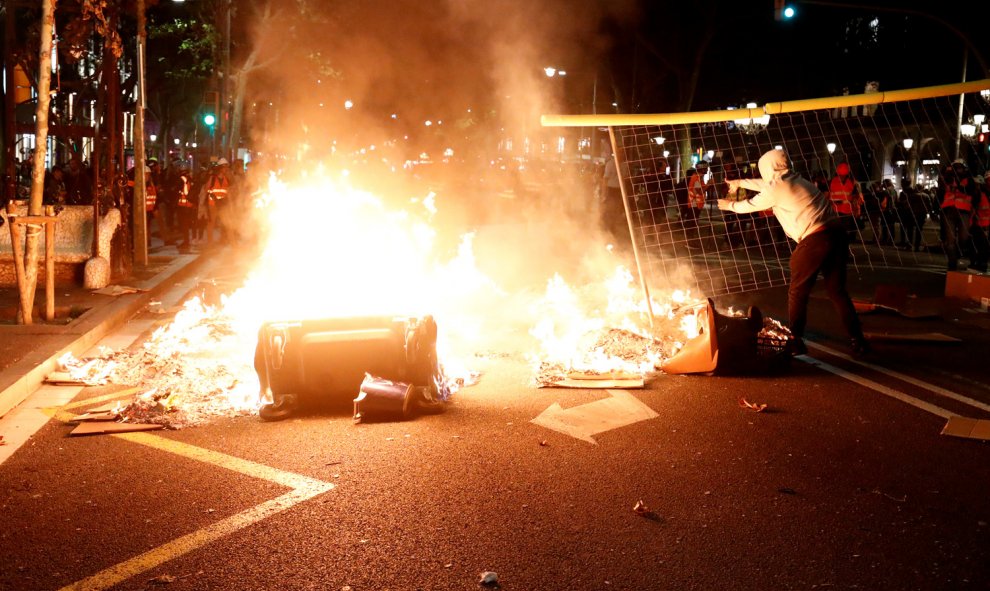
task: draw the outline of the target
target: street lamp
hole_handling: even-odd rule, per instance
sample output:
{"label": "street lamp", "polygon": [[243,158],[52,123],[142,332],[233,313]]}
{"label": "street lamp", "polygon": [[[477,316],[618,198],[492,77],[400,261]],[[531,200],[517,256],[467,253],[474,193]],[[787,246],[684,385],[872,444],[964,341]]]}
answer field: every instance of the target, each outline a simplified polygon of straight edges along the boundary
{"label": "street lamp", "polygon": [[834,142],[830,142],[826,144],[827,151],[828,149],[829,154],[834,154],[835,151],[837,146]]}
{"label": "street lamp", "polygon": [[[746,134],[755,135],[765,130],[770,120],[770,114],[763,114],[762,116],[753,118],[753,117],[737,119],[734,120],[735,125]],[[757,103],[747,103],[746,108],[751,109],[757,108]]]}
{"label": "street lamp", "polygon": [[905,138],[902,143],[905,150],[909,150],[912,148],[914,141],[912,138]]}
{"label": "street lamp", "polygon": [[990,127],[984,123],[986,116],[982,114],[974,114],[969,121],[960,125],[960,133],[967,141],[974,141],[978,136],[980,134],[990,131]]}

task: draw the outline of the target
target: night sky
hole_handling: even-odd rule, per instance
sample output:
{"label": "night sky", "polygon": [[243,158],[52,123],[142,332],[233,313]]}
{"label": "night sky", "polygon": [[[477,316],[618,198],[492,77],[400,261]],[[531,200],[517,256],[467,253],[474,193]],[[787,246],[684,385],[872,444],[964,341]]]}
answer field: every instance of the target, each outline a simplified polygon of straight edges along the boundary
{"label": "night sky", "polygon": [[[434,2],[415,0],[381,0],[330,4],[311,3],[326,21],[294,24],[294,38],[270,28],[261,32],[249,22],[258,4],[237,6],[238,30],[256,32],[249,40],[235,40],[234,64],[253,46],[265,42],[284,54],[276,66],[256,75],[252,90],[258,97],[284,105],[298,100],[297,111],[311,123],[314,104],[321,103],[325,119],[334,128],[355,123],[361,131],[398,112],[398,125],[422,126],[424,119],[456,121],[471,109],[473,118],[492,111],[508,126],[537,126],[540,113],[662,112],[716,109],[734,105],[837,95],[847,87],[852,94],[862,93],[868,80],[887,90],[960,82],[965,46],[956,33],[933,19],[905,13],[796,3],[797,17],[786,22],[775,21],[773,0],[674,2],[635,0],[450,0]],[[973,0],[953,4],[902,0],[877,4],[932,14],[970,38],[985,60],[990,60],[990,2]],[[328,58],[338,76],[316,87],[317,75],[304,57],[315,51]],[[568,71],[566,78],[548,79],[542,71],[547,65]],[[977,58],[969,58],[969,80],[983,77]],[[272,0],[286,11],[296,10],[300,0]],[[344,99],[353,100],[356,107],[340,119]]]}

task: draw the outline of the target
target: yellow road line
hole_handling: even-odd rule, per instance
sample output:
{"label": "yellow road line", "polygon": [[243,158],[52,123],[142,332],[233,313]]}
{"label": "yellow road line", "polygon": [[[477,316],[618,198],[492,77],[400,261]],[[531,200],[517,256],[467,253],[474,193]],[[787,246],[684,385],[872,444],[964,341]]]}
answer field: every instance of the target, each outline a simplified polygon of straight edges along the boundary
{"label": "yellow road line", "polygon": [[180,556],[200,548],[221,538],[288,509],[300,503],[332,489],[334,485],[309,479],[316,484],[291,491],[283,495],[174,540],[145,553],[106,569],[92,576],[64,587],[59,591],[95,591],[109,588],[143,572],[150,570]]}
{"label": "yellow road line", "polygon": [[141,388],[135,387],[107,394],[73,402],[59,407],[64,410],[87,406],[124,397],[141,391]]}
{"label": "yellow road line", "polygon": [[274,468],[258,463],[177,441],[144,432],[114,434],[115,437],[214,465],[257,478],[262,479],[295,489],[301,489],[332,485],[319,480]]}
{"label": "yellow road line", "polygon": [[948,410],[909,395],[905,393],[854,373],[808,356],[798,356],[801,360],[808,364],[856,383],[935,415],[947,419],[956,414]]}
{"label": "yellow road line", "polygon": [[[101,590],[106,589],[256,523],[333,489],[334,484],[282,470],[219,452],[143,432],[112,434],[117,438],[213,465],[252,477],[268,481],[292,489],[287,493],[198,530],[62,588],[62,590]],[[72,421],[77,417],[66,410],[91,405],[123,397],[138,392],[138,387],[70,403],[58,408],[48,408],[43,411],[64,423]]]}

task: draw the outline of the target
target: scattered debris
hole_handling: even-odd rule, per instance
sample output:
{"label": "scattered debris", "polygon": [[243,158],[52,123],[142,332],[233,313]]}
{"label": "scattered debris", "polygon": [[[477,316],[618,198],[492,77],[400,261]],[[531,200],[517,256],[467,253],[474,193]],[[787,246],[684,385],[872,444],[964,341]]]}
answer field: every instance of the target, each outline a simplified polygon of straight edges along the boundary
{"label": "scattered debris", "polygon": [[887,493],[882,492],[879,488],[872,490],[873,494],[881,495],[887,498],[892,501],[899,503],[903,503],[907,501],[907,497],[905,494],[901,497],[895,497]]}
{"label": "scattered debris", "polygon": [[73,378],[70,373],[62,371],[56,371],[46,375],[44,379],[45,384],[57,386],[79,386],[100,385],[97,383],[91,383],[86,381],[86,380]]}
{"label": "scattered debris", "polygon": [[[598,334],[588,333],[589,350],[583,353],[584,359],[570,364],[541,360],[536,368],[535,383],[538,388],[553,387],[584,388],[596,389],[607,388],[641,388],[644,384],[644,373],[658,364],[663,357],[665,348],[671,347],[662,340],[634,333],[628,330],[612,328]],[[609,367],[601,370],[585,369],[592,367]]]}
{"label": "scattered debris", "polygon": [[794,489],[787,487],[780,487],[777,491],[783,494],[793,495],[797,495],[797,493]]}
{"label": "scattered debris", "polygon": [[661,521],[660,516],[651,509],[640,499],[633,507],[633,512],[639,516],[654,521]]}
{"label": "scattered debris", "polygon": [[96,294],[112,296],[116,297],[117,296],[148,291],[144,289],[134,287],[119,285],[113,285],[91,291]]}
{"label": "scattered debris", "polygon": [[739,407],[749,409],[758,413],[763,411],[767,409],[768,405],[765,403],[752,403],[748,401],[744,398],[739,398]]}
{"label": "scattered debris", "polygon": [[149,578],[149,582],[162,585],[165,584],[169,584],[177,581],[178,577],[171,575],[164,574],[150,579]]}
{"label": "scattered debris", "polygon": [[546,440],[540,440],[539,442],[539,446],[543,447],[547,447],[549,446],[549,442]]}
{"label": "scattered debris", "polygon": [[0,435],[0,446],[6,445],[7,444],[2,435]]}
{"label": "scattered debris", "polygon": [[493,587],[498,585],[498,576],[496,572],[490,571],[485,571],[480,574],[479,584],[485,586],[491,586]]}
{"label": "scattered debris", "polygon": [[892,286],[878,285],[872,301],[854,299],[853,303],[857,313],[863,314],[880,311],[888,311],[896,313],[906,318],[917,319],[939,316],[942,312],[943,298],[921,298],[907,292],[907,288],[898,286]]}
{"label": "scattered debris", "polygon": [[110,383],[135,386],[135,391],[142,392],[132,402],[117,409],[120,421],[133,424],[154,424],[174,429],[205,422],[219,416],[244,416],[256,413],[260,403],[256,376],[249,351],[238,352],[244,348],[231,324],[231,319],[215,308],[207,307],[195,298],[185,304],[169,327],[157,330],[140,348],[127,350],[102,350],[96,358],[80,360],[68,354],[59,360],[59,370],[67,372],[71,379],[89,385]]}

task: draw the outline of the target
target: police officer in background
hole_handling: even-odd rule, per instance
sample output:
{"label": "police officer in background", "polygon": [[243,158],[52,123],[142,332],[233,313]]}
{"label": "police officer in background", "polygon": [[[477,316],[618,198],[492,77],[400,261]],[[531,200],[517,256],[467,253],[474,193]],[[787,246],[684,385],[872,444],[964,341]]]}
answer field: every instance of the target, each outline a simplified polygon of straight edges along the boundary
{"label": "police officer in background", "polygon": [[852,178],[849,165],[843,161],[836,168],[836,174],[829,183],[829,196],[842,225],[850,236],[854,236],[858,230],[858,220],[862,212],[862,207],[864,200],[862,193],[857,182]]}
{"label": "police officer in background", "polygon": [[220,158],[216,163],[204,186],[207,199],[207,228],[206,241],[208,246],[212,244],[214,227],[219,227],[221,243],[228,243],[228,215],[227,211],[230,202],[231,182],[229,174],[229,161],[225,158]]}
{"label": "police officer in background", "polygon": [[966,165],[962,160],[955,160],[951,167],[944,171],[938,187],[938,196],[941,202],[943,247],[947,257],[947,271],[957,271],[958,262],[963,250],[969,247],[971,218],[974,205],[979,203],[979,190]]}

